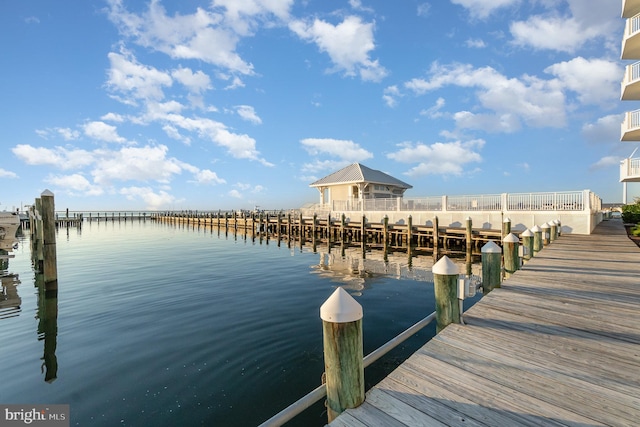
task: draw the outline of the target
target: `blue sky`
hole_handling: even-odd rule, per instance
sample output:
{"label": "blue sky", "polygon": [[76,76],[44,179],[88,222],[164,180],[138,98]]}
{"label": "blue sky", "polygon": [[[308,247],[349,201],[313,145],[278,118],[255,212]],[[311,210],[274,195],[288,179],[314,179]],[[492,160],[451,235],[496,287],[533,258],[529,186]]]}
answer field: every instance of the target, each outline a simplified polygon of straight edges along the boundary
{"label": "blue sky", "polygon": [[[309,183],[356,161],[390,174],[413,185],[406,197],[591,189],[607,202],[620,202],[619,162],[636,148],[636,144],[619,142],[623,112],[638,108],[631,103],[618,100],[625,62],[619,59],[624,20],[620,18],[621,0],[441,0],[423,1],[165,0],[143,1],[121,0],[58,2],[46,0],[12,1],[0,5],[0,33],[3,49],[0,109],[2,124],[0,151],[0,211],[32,202],[45,188],[55,192],[57,209],[189,209],[294,208],[320,199]],[[640,184],[629,184],[629,200],[640,195]]]}

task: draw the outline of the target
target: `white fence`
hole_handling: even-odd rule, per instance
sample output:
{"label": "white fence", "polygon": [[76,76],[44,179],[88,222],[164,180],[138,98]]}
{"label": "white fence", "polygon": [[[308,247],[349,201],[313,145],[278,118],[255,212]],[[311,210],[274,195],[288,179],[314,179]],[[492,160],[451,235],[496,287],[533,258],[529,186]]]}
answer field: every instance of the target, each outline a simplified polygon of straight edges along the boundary
{"label": "white fence", "polygon": [[599,211],[601,207],[601,199],[589,190],[579,191],[528,193],[509,193],[482,195],[436,196],[416,198],[387,198],[367,199],[363,202],[357,199],[332,201],[330,205],[316,205],[317,208],[334,211],[440,211],[444,212],[475,211],[492,211],[496,212],[517,211]]}
{"label": "white fence", "polygon": [[436,196],[413,198],[395,198],[336,200],[328,204],[318,204],[300,209],[304,215],[329,214],[336,219],[343,214],[348,218],[361,218],[363,214],[370,221],[377,222],[387,215],[390,223],[405,223],[410,214],[413,224],[430,224],[434,216],[438,217],[442,225],[460,226],[468,218],[472,218],[473,223],[483,228],[493,228],[500,229],[503,218],[510,218],[516,229],[523,229],[555,219],[561,220],[565,233],[589,234],[602,219],[602,201],[596,194],[588,190],[576,191],[525,193],[511,193],[476,195]]}

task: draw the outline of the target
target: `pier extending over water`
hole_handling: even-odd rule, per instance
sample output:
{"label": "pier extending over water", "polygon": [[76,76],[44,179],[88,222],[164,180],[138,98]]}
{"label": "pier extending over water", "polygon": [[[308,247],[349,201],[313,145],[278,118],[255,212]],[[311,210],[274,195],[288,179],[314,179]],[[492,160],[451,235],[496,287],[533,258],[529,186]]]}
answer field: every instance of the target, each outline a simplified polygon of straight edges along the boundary
{"label": "pier extending over water", "polygon": [[464,324],[450,324],[376,386],[367,392],[365,402],[357,408],[345,410],[330,426],[364,426],[471,425],[475,426],[514,425],[570,425],[579,426],[603,425],[636,426],[640,416],[640,249],[628,239],[620,220],[603,221],[591,235],[563,235],[503,282],[502,288],[493,290],[464,314]]}

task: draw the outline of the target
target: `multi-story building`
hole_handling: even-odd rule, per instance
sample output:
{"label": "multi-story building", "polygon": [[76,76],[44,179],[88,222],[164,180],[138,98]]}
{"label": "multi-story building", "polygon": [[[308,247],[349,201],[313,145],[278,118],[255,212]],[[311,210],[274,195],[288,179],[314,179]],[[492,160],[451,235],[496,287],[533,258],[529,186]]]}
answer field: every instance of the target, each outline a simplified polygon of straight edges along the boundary
{"label": "multi-story building", "polygon": [[[621,59],[636,61],[626,66],[624,77],[621,86],[621,100],[640,100],[640,0],[622,0],[622,17],[627,19],[622,42]],[[627,182],[640,182],[640,157],[633,158],[634,152],[621,162],[620,173],[620,180],[623,184],[623,203],[627,204]],[[621,141],[640,141],[640,109],[626,112],[621,129]]]}

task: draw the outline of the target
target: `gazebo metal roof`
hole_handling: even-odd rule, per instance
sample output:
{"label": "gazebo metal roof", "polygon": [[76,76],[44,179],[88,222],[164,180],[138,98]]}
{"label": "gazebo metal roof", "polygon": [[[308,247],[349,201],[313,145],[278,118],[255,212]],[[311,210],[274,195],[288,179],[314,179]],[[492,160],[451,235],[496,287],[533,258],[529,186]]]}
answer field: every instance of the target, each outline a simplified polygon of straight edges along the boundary
{"label": "gazebo metal roof", "polygon": [[371,183],[375,184],[388,185],[406,189],[412,188],[412,186],[381,171],[375,170],[358,163],[354,163],[344,168],[314,182],[309,187],[317,187],[344,184]]}

